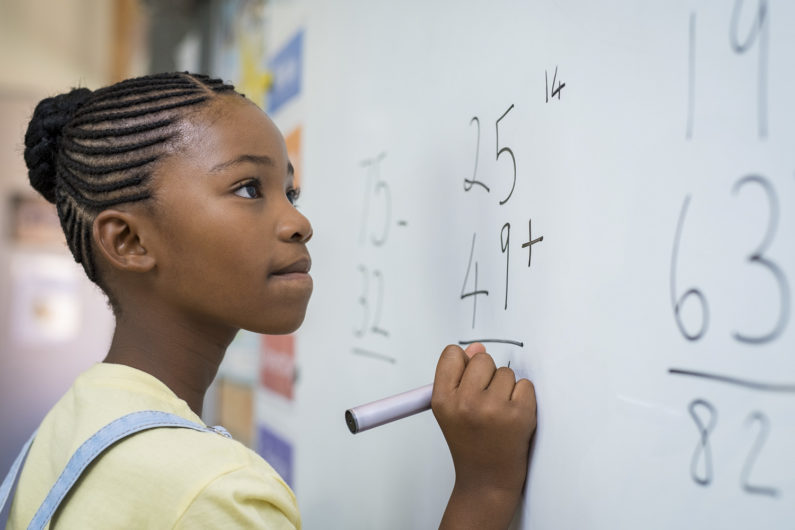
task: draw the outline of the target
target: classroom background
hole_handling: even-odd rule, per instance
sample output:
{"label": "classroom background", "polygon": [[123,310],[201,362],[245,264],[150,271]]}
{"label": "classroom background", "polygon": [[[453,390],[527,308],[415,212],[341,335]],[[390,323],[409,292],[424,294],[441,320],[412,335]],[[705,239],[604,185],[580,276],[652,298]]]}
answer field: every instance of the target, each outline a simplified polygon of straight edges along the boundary
{"label": "classroom background", "polygon": [[24,127],[36,101],[74,86],[94,88],[147,72],[175,70],[206,72],[229,81],[269,113],[282,132],[303,193],[298,205],[313,223],[312,253],[315,288],[303,327],[293,335],[274,337],[241,332],[230,348],[204,406],[206,422],[221,424],[269,461],[295,490],[306,528],[431,528],[438,524],[455,478],[450,455],[432,414],[424,413],[359,434],[349,433],[342,413],[353,406],[428,384],[443,345],[484,342],[496,361],[535,381],[539,412],[524,499],[514,527],[535,530],[714,528],[791,528],[795,515],[794,331],[791,298],[794,281],[795,115],[795,2],[788,0],[432,0],[0,0],[0,469],[5,469],[24,440],[79,372],[104,356],[114,324],[104,300],[68,254],[53,210],[29,187],[22,158]]}
{"label": "classroom background", "polygon": [[[0,469],[8,469],[23,440],[79,373],[104,357],[113,331],[113,318],[100,291],[90,282],[68,252],[53,205],[41,199],[29,185],[22,155],[24,130],[38,100],[77,86],[96,88],[130,77],[163,71],[217,72],[262,105],[271,82],[266,72],[265,1],[151,0],[1,0],[0,5],[0,191],[0,425]],[[287,403],[292,397],[291,337],[269,339],[242,332],[232,347],[206,402],[204,419],[210,424],[224,424],[238,439],[265,454],[282,449],[276,435],[266,439],[270,432],[255,433],[253,414],[255,392],[271,392]],[[289,455],[274,454],[270,460],[283,463],[281,471],[289,478]]]}

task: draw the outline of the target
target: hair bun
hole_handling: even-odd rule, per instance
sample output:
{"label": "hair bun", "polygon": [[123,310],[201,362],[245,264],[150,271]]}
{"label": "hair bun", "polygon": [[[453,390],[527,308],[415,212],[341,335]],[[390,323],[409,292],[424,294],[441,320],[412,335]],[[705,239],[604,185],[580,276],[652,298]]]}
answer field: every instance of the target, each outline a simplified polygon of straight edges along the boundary
{"label": "hair bun", "polygon": [[56,173],[56,163],[60,137],[64,128],[73,117],[78,109],[88,98],[92,94],[91,90],[84,88],[77,88],[67,93],[42,100],[36,107],[25,135],[25,146],[24,157],[28,170],[29,179],[33,187],[51,203],[55,203]]}

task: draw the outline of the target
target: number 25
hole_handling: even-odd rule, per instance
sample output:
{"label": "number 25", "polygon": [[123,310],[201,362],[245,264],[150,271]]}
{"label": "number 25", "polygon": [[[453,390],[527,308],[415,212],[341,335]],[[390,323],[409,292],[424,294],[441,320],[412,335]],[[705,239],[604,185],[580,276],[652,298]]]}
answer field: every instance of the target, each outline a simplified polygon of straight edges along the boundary
{"label": "number 25", "polygon": [[[507,153],[511,157],[513,171],[511,188],[509,193],[503,200],[499,201],[499,205],[504,205],[511,197],[514,191],[516,183],[516,161],[515,156],[511,148],[506,146],[500,148],[499,133],[499,127],[500,123],[514,107],[512,103],[509,108],[497,119],[495,124],[496,136],[496,160],[499,160],[500,156]],[[464,187],[465,191],[470,191],[474,185],[480,186],[486,190],[486,192],[490,192],[490,188],[483,182],[477,179],[480,139],[480,119],[475,115],[470,121],[470,125],[474,123],[476,125],[477,133],[475,160],[473,174],[471,179],[464,178]]]}

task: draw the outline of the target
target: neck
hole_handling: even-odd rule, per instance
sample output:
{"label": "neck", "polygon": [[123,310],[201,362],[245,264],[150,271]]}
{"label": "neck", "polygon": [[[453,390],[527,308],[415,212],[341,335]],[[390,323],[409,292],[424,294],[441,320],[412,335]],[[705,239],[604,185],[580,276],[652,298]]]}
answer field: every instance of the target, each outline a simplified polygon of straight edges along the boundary
{"label": "neck", "polygon": [[208,325],[198,319],[193,319],[164,309],[154,310],[150,307],[144,310],[127,309],[118,317],[112,343],[104,362],[125,365],[147,372],[165,384],[197,414],[201,416],[205,392],[215,377],[226,349],[238,330],[230,328]]}

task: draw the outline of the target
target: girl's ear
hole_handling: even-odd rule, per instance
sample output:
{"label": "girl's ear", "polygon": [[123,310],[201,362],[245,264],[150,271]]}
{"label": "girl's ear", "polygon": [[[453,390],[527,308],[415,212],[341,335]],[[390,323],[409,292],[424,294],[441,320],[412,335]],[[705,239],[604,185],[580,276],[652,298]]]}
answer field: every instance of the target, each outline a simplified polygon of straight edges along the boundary
{"label": "girl's ear", "polygon": [[153,269],[156,264],[155,256],[144,244],[139,221],[134,214],[113,209],[107,209],[99,213],[93,222],[93,237],[96,244],[96,251],[115,269],[132,272],[147,272]]}

